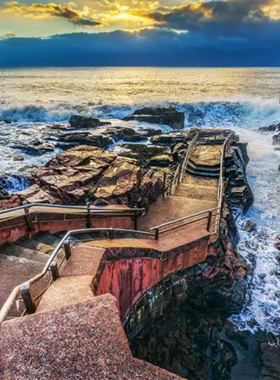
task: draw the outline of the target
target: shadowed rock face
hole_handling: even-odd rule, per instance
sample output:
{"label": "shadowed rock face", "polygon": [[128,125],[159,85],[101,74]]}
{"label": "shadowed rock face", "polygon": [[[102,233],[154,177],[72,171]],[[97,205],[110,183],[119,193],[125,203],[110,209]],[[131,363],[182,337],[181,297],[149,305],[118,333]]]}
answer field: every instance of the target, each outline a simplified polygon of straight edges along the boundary
{"label": "shadowed rock face", "polygon": [[125,329],[134,355],[155,364],[190,380],[204,380],[208,377],[214,379],[227,379],[232,366],[236,363],[236,354],[231,344],[221,340],[218,335],[230,315],[240,312],[243,305],[246,289],[245,277],[246,273],[246,265],[236,253],[233,246],[227,242],[228,224],[224,218],[222,238],[218,246],[209,248],[208,258],[206,262],[181,271],[169,277],[144,294],[131,310],[124,323]]}
{"label": "shadowed rock face", "polygon": [[69,121],[71,127],[76,129],[81,128],[86,128],[93,129],[102,126],[106,125],[110,125],[112,123],[105,121],[100,121],[99,119],[91,117],[86,117],[78,115],[72,115]]}
{"label": "shadowed rock face", "polygon": [[123,120],[130,121],[128,120],[133,120],[147,122],[157,124],[164,124],[169,126],[174,129],[184,129],[184,124],[185,116],[183,112],[178,112],[174,107],[166,108],[158,108],[146,107],[136,111],[132,115],[126,116]]}

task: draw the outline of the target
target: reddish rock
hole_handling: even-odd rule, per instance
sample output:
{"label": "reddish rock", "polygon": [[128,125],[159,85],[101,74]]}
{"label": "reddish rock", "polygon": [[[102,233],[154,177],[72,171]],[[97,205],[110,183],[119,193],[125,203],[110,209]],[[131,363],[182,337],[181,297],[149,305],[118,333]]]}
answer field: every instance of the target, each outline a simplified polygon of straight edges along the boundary
{"label": "reddish rock", "polygon": [[21,205],[21,201],[19,196],[18,195],[14,195],[9,199],[5,199],[0,201],[0,210],[4,210],[10,208],[17,207]]}

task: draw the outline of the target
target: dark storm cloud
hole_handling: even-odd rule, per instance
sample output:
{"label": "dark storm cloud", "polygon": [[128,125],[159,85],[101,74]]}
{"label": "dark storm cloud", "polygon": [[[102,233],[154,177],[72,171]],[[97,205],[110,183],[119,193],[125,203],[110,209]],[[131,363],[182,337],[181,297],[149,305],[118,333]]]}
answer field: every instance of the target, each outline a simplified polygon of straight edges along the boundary
{"label": "dark storm cloud", "polygon": [[9,13],[26,16],[32,18],[60,18],[68,21],[78,26],[89,27],[96,27],[103,26],[102,22],[96,21],[88,17],[84,16],[83,12],[72,8],[68,5],[64,5],[52,3],[42,4],[44,3],[36,3],[29,5],[23,4],[16,1],[12,1],[8,2],[4,2],[2,6],[4,12]]}
{"label": "dark storm cloud", "polygon": [[[179,30],[198,31],[219,34],[239,33],[238,30],[241,26],[242,33],[246,32],[243,25],[250,27],[259,23],[269,23],[275,21],[270,19],[269,15],[264,12],[264,7],[268,7],[275,4],[274,0],[233,0],[228,2],[220,1],[212,1],[200,3],[190,3],[187,5],[173,8],[163,7],[154,12],[145,13],[145,16],[159,23],[158,27],[170,28]],[[230,29],[227,31],[228,25]]]}
{"label": "dark storm cloud", "polygon": [[261,38],[245,38],[241,36],[217,36],[198,33],[185,33],[179,34],[173,31],[161,29],[145,30],[133,33],[118,31],[107,33],[96,33],[92,34],[78,33],[53,36],[47,39],[35,38],[13,38],[0,40],[0,67],[33,66],[201,66],[205,67],[212,66],[280,66],[280,59],[279,42],[280,44],[279,24],[277,24],[278,33],[273,34],[271,30]]}

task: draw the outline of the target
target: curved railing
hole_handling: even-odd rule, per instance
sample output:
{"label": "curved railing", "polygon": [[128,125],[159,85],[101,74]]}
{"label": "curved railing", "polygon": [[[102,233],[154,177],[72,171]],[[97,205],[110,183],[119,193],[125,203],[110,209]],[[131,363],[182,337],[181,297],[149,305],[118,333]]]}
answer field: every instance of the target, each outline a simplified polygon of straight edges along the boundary
{"label": "curved railing", "polygon": [[[179,183],[182,182],[183,176],[186,170],[188,163],[190,157],[196,144],[199,137],[199,132],[198,132],[191,141],[188,147],[184,160],[182,164],[178,164],[176,169],[174,173],[164,173],[163,197],[163,198],[167,196],[174,195],[174,194]],[[167,183],[168,181],[167,177],[170,177],[169,183]]]}
{"label": "curved railing", "polygon": [[[34,277],[27,281],[15,287],[3,306],[0,312],[0,324],[5,320],[17,299],[21,295],[26,309],[28,313],[35,312],[36,308],[34,301],[30,292],[30,286],[34,284],[45,276],[50,271],[54,280],[58,274],[58,269],[57,265],[54,261],[57,257],[63,246],[64,246],[65,255],[59,266],[62,265],[63,261],[69,257],[71,246],[68,240],[71,235],[78,235],[83,233],[106,232],[109,238],[114,238],[116,232],[133,233],[148,237],[152,237],[158,240],[160,235],[178,228],[181,228],[187,225],[203,221],[205,224],[204,229],[209,232],[209,235],[218,234],[222,210],[224,191],[224,163],[227,146],[233,140],[234,132],[225,139],[222,149],[220,175],[218,189],[218,207],[200,212],[196,214],[187,216],[164,224],[153,227],[150,232],[136,230],[107,228],[89,228],[85,229],[68,231],[62,239],[49,258],[42,271]],[[93,213],[104,213],[108,216],[116,215],[120,213],[128,215],[138,215],[145,209],[116,209],[101,207],[80,206],[43,205],[34,203],[36,204],[24,205],[8,210],[0,211],[0,217],[3,215],[24,210],[24,214],[27,218],[26,210],[30,211],[33,208],[39,207],[63,210],[75,210],[82,211],[89,215]],[[37,299],[47,290],[46,289],[37,296]]]}

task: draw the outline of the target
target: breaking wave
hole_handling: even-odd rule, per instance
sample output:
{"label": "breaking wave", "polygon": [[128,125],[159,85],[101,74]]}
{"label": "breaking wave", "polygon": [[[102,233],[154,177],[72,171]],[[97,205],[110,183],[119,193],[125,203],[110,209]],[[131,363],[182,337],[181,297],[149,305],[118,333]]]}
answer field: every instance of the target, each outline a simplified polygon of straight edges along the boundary
{"label": "breaking wave", "polygon": [[[250,98],[239,101],[219,101],[207,102],[185,103],[171,103],[149,104],[152,106],[173,106],[185,113],[186,117],[186,127],[196,126],[200,127],[207,126],[217,127],[226,126],[255,127],[279,120],[280,116],[279,104],[275,99],[267,100],[256,98]],[[61,103],[50,106],[46,106],[33,104],[22,106],[13,106],[9,108],[0,108],[0,121],[4,121],[8,123],[27,122],[60,122],[67,121],[72,115],[77,114],[101,118],[122,118],[133,112],[138,108],[148,104],[122,105],[104,105],[88,103],[79,105],[73,104]]]}
{"label": "breaking wave", "polygon": [[[280,187],[280,176],[278,169],[280,158],[279,152],[274,151],[271,141],[271,135],[263,135],[256,131],[260,127],[269,125],[280,121],[280,112],[278,99],[263,99],[251,97],[239,97],[238,99],[188,103],[169,102],[149,105],[156,106],[173,106],[185,113],[185,128],[193,127],[216,128],[233,128],[241,137],[242,141],[249,143],[249,154],[251,161],[248,167],[248,177],[255,196],[255,203],[246,216],[237,215],[237,221],[240,229],[241,239],[238,249],[240,253],[250,265],[252,269],[248,279],[248,287],[246,303],[243,310],[239,315],[233,316],[232,320],[239,330],[249,330],[253,332],[259,329],[268,331],[276,335],[280,335],[280,292],[280,271],[277,257],[279,253],[274,246],[276,235],[280,233],[280,206],[278,202]],[[25,129],[29,126],[34,130],[39,127],[35,123],[48,123],[65,122],[74,114],[103,118],[112,118],[121,119],[135,110],[148,104],[130,104],[106,105],[89,103],[81,104],[60,103],[52,105],[40,105],[34,104],[8,107],[7,104],[0,104],[0,121],[13,124],[9,132],[13,134],[12,130],[22,128],[23,124]],[[15,178],[10,178],[6,185],[10,192],[15,192],[20,188],[26,187],[26,182],[22,183]],[[256,222],[258,226],[254,232],[248,233],[241,229],[247,218]],[[44,129],[44,124],[39,126]],[[4,128],[8,128],[5,123]]]}

